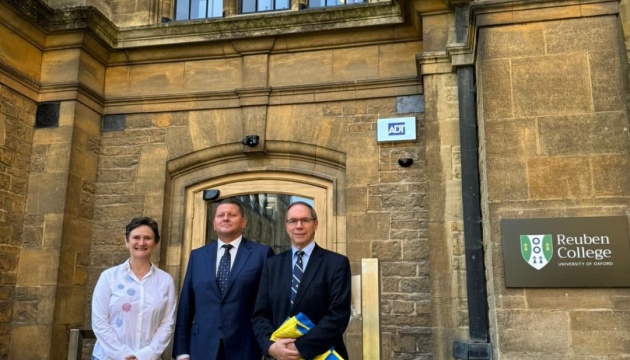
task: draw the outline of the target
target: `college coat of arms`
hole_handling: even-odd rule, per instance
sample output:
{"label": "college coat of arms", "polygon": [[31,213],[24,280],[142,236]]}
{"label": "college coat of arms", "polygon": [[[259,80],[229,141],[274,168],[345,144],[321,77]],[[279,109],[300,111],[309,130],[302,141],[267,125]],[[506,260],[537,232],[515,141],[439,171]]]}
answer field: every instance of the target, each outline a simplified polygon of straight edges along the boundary
{"label": "college coat of arms", "polygon": [[552,235],[548,234],[543,235],[520,235],[521,251],[523,257],[527,263],[535,269],[539,270],[546,266],[551,259],[553,254],[553,250]]}

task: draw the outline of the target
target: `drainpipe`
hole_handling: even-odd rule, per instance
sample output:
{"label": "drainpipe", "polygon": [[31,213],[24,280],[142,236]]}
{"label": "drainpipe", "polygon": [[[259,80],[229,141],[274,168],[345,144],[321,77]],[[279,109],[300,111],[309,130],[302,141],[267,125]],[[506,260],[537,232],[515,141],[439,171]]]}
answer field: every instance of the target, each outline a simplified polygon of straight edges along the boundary
{"label": "drainpipe", "polygon": [[[476,99],[475,74],[474,64],[457,67],[458,88],[462,189],[464,235],[469,323],[469,341],[453,341],[453,357],[457,359],[492,359],[492,347],[489,340],[488,305],[487,300],[481,216],[480,187]],[[468,32],[468,8],[457,7],[455,11],[456,35],[458,43],[466,43]]]}

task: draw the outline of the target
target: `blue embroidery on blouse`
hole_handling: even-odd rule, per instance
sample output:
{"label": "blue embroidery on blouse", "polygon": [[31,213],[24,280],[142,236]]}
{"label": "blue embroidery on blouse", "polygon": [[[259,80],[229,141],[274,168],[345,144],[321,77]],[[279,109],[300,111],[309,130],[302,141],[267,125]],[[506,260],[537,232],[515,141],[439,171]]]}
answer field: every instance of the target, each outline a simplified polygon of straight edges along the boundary
{"label": "blue embroidery on blouse", "polygon": [[118,283],[117,288],[122,290],[123,288],[124,290],[124,285],[123,284],[119,284]]}
{"label": "blue embroidery on blouse", "polygon": [[131,288],[127,289],[127,294],[130,296],[134,296],[136,294],[136,290]]}
{"label": "blue embroidery on blouse", "polygon": [[120,327],[123,325],[123,322],[121,318],[117,318],[115,322],[117,327],[121,328]]}

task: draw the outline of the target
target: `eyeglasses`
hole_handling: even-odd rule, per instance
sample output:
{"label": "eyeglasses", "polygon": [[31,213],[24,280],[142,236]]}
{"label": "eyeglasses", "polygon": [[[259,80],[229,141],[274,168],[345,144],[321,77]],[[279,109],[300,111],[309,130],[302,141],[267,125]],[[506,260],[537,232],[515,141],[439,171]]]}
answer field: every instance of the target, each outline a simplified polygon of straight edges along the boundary
{"label": "eyeglasses", "polygon": [[290,226],[296,226],[298,222],[301,222],[303,226],[304,225],[308,225],[317,219],[306,218],[302,218],[304,219],[288,219],[286,220],[286,224]]}

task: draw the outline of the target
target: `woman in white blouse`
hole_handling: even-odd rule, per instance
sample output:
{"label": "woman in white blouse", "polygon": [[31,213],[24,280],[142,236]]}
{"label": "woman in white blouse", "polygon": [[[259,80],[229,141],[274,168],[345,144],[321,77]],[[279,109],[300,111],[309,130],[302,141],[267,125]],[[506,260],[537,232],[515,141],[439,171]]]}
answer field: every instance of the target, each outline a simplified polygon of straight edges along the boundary
{"label": "woman in white blouse", "polygon": [[174,326],[174,316],[176,305],[176,296],[174,282],[169,274],[159,269],[151,263],[151,253],[160,240],[157,222],[149,217],[133,218],[126,227],[125,244],[131,255],[124,263],[105,270],[100,276],[95,288],[92,301],[92,327],[97,339],[91,359],[106,360],[158,360],[169,344]]}

